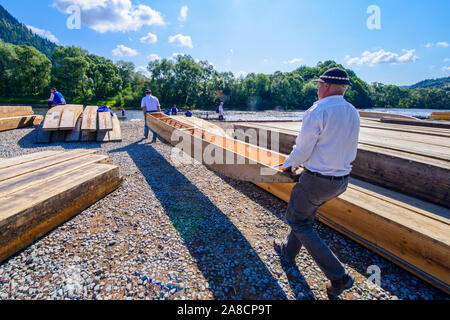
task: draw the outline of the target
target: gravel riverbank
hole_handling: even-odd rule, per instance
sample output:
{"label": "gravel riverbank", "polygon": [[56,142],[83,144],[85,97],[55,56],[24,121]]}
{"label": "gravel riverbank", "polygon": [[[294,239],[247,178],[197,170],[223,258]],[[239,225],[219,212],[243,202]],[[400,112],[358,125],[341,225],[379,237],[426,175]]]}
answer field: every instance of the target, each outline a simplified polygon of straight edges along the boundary
{"label": "gravel riverbank", "polygon": [[[119,143],[87,143],[34,145],[36,130],[31,128],[0,132],[0,159],[47,150],[64,150],[78,148],[98,148],[102,154],[109,154],[112,163],[119,165],[125,181],[118,189],[0,265],[0,299],[275,299],[327,299],[325,287],[326,280],[304,248],[294,264],[283,262],[271,246],[275,237],[285,237],[288,231],[283,215],[287,207],[285,203],[252,184],[221,177],[199,164],[176,166],[171,157],[172,147],[161,142],[151,144],[149,140],[143,140],[143,121],[122,122],[123,141]],[[448,299],[447,295],[360,245],[317,221],[316,228],[322,237],[356,278],[355,287],[341,295],[342,299]],[[367,269],[374,265],[380,266],[381,274],[381,287],[369,284]]]}

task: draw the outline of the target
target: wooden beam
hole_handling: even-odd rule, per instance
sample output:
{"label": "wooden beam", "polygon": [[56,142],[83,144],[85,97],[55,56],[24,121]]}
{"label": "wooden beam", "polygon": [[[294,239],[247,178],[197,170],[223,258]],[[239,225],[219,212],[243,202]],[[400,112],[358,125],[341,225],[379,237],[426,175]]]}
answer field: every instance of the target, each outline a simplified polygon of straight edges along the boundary
{"label": "wooden beam", "polygon": [[59,130],[59,125],[60,123],[63,110],[63,106],[57,106],[50,109],[45,116],[42,128],[43,131],[55,131]]}
{"label": "wooden beam", "polygon": [[80,141],[81,137],[81,131],[82,119],[83,118],[79,117],[75,126],[73,130],[68,132],[67,133],[65,139],[66,142],[76,142]]}
{"label": "wooden beam", "polygon": [[44,182],[8,195],[0,200],[0,239],[0,261],[4,260],[50,231],[114,190],[121,181],[118,167],[113,165],[99,164],[92,164],[88,166],[57,177]]}
{"label": "wooden beam", "polygon": [[0,118],[16,117],[33,115],[34,113],[31,106],[0,106]]}
{"label": "wooden beam", "polygon": [[30,116],[20,116],[4,118],[0,118],[0,132],[5,131],[12,130],[25,127],[29,127],[33,126],[38,125],[42,122],[43,118],[42,116],[38,115],[32,115]]}
{"label": "wooden beam", "polygon": [[379,122],[393,124],[398,124],[412,126],[426,127],[450,129],[450,121],[441,121],[437,122],[437,121],[416,120],[396,119],[386,118],[382,118]]}
{"label": "wooden beam", "polygon": [[63,154],[63,151],[44,151],[42,152],[29,154],[7,159],[3,159],[0,163],[0,169],[3,169],[19,165],[24,163],[38,160],[59,154]]}
{"label": "wooden beam", "polygon": [[112,124],[112,120],[111,113],[109,112],[98,112],[98,131],[103,131],[108,130],[108,131],[113,129]]}
{"label": "wooden beam", "polygon": [[87,106],[83,113],[83,117],[82,115],[83,120],[81,128],[82,131],[95,132],[97,131],[97,123],[98,111],[97,113],[98,107],[96,106]]}
{"label": "wooden beam", "polygon": [[59,125],[59,130],[72,131],[75,127],[77,123],[78,120],[83,112],[83,106],[81,105],[66,105],[63,110],[61,117],[61,119]]}
{"label": "wooden beam", "polygon": [[117,115],[116,114],[112,117],[112,121],[113,129],[114,130],[108,131],[108,135],[109,141],[114,142],[118,141],[122,141],[122,136],[120,122]]}

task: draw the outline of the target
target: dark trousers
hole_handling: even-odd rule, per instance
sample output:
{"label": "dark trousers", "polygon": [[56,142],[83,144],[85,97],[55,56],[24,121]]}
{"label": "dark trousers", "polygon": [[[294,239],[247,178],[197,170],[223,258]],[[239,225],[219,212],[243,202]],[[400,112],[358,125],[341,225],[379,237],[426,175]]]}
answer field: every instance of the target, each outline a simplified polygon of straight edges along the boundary
{"label": "dark trousers", "polygon": [[48,101],[48,109],[50,109],[54,106],[52,101]]}
{"label": "dark trousers", "polygon": [[348,177],[340,179],[330,180],[326,178],[315,176],[305,171],[300,177],[299,181],[293,189],[287,211],[287,219],[291,229],[290,233],[285,242],[286,254],[291,257],[295,257],[299,252],[303,245],[329,280],[338,280],[342,278],[346,272],[343,266],[338,259],[313,228],[313,224],[316,214],[318,208],[330,200],[337,197],[346,191],[348,184]]}

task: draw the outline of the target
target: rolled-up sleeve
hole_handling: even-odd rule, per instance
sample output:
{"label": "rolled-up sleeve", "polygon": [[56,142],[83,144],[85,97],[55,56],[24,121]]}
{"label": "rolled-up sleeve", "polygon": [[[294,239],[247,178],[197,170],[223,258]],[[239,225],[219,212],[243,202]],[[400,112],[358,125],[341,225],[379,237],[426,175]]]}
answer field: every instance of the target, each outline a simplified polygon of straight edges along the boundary
{"label": "rolled-up sleeve", "polygon": [[286,169],[290,167],[296,167],[304,164],[310,157],[317,142],[321,132],[322,128],[322,112],[318,112],[314,110],[311,112],[306,112],[303,119],[301,131],[296,141],[296,144],[293,148],[292,152],[283,164],[283,168]]}
{"label": "rolled-up sleeve", "polygon": [[142,108],[146,107],[145,99],[144,97],[141,101],[141,108]]}

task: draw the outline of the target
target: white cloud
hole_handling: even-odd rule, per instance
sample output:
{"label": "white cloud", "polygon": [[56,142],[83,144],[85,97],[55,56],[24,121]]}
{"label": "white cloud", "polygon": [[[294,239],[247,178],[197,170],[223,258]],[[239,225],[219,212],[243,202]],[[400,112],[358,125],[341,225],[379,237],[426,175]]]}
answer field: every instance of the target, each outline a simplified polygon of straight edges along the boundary
{"label": "white cloud", "polygon": [[33,32],[33,33],[49,40],[55,43],[59,43],[59,40],[49,31],[37,28],[33,26],[27,25],[27,28]]}
{"label": "white cloud", "polygon": [[445,72],[450,72],[450,67],[449,66],[445,66],[441,68],[443,69],[442,70]]}
{"label": "white cloud", "polygon": [[149,33],[147,35],[141,38],[140,37],[140,42],[143,43],[149,44],[153,44],[157,42],[157,36],[155,34]]}
{"label": "white cloud", "polygon": [[450,58],[446,58],[445,60],[444,58],[444,62],[450,62]]}
{"label": "white cloud", "polygon": [[289,61],[285,61],[282,63],[287,64],[294,64],[302,62],[305,59],[299,58],[295,58]]}
{"label": "white cloud", "polygon": [[161,13],[148,6],[140,4],[133,4],[131,0],[54,0],[53,4],[61,13],[69,14],[68,9],[70,6],[75,5],[79,7],[81,11],[81,23],[98,32],[103,33],[110,31],[138,31],[142,26],[159,25],[166,25]]}
{"label": "white cloud", "polygon": [[193,48],[192,40],[190,36],[185,36],[181,34],[177,34],[177,35],[169,37],[169,43],[171,43],[177,46],[182,47],[186,47]]}
{"label": "white cloud", "polygon": [[346,56],[345,59],[348,65],[356,64],[359,65],[367,64],[368,65],[373,66],[380,63],[395,64],[416,62],[419,58],[418,56],[414,55],[415,49],[407,50],[403,49],[404,54],[401,55],[381,49],[381,50],[375,52],[371,52],[367,51],[363,52],[361,57],[354,57]]}
{"label": "white cloud", "polygon": [[187,19],[188,10],[189,10],[188,6],[182,6],[178,19],[181,22],[185,22]]}
{"label": "white cloud", "polygon": [[246,77],[248,73],[245,71],[240,71],[236,73],[235,72],[235,76],[238,78],[242,77]]}
{"label": "white cloud", "polygon": [[442,41],[443,42],[432,43],[428,43],[424,46],[427,48],[436,47],[449,47],[449,43]]}
{"label": "white cloud", "polygon": [[262,61],[265,63],[268,63],[269,61],[270,60],[266,58]]}
{"label": "white cloud", "polygon": [[151,54],[147,57],[150,61],[161,60],[161,57],[159,55],[155,54]]}
{"label": "white cloud", "polygon": [[118,45],[112,52],[114,56],[125,57],[132,57],[137,55],[139,53],[135,50],[130,48],[123,45]]}
{"label": "white cloud", "polygon": [[148,78],[151,78],[151,74],[148,70],[146,66],[140,66],[135,68],[135,72],[139,73],[143,75]]}

